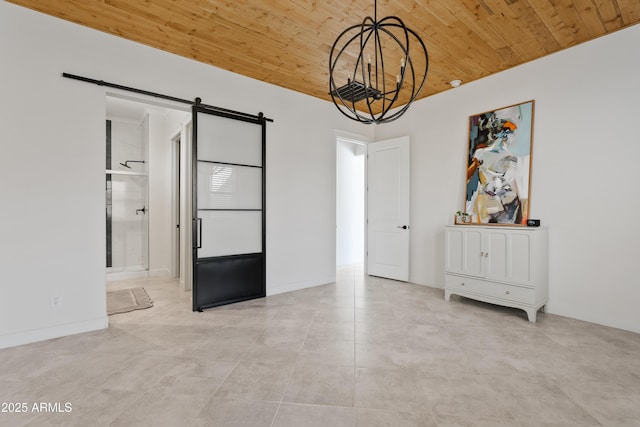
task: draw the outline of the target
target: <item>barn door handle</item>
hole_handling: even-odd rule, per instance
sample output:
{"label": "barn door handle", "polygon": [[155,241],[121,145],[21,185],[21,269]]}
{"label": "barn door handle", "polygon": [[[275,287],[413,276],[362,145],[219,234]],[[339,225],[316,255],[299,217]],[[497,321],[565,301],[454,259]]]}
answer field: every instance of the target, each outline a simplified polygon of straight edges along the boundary
{"label": "barn door handle", "polygon": [[196,248],[198,249],[202,248],[202,218],[195,218],[198,237],[196,243]]}

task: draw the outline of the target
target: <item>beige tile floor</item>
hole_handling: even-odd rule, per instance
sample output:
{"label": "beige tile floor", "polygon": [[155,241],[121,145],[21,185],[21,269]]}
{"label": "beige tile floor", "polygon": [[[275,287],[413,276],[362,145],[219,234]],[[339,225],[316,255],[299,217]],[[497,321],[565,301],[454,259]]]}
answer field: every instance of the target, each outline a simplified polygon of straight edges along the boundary
{"label": "beige tile floor", "polygon": [[364,276],[359,268],[342,268],[336,283],[195,313],[190,310],[190,294],[181,292],[174,280],[154,279],[109,283],[110,289],[144,285],[156,305],[150,309],[110,317],[110,329],[0,350],[0,397],[3,402],[71,403],[71,413],[0,413],[0,426],[333,426],[485,426],[489,427],[570,426],[640,426],[640,335],[548,314],[540,314],[536,324],[527,323],[524,312],[453,297],[451,303],[444,302],[442,290]]}

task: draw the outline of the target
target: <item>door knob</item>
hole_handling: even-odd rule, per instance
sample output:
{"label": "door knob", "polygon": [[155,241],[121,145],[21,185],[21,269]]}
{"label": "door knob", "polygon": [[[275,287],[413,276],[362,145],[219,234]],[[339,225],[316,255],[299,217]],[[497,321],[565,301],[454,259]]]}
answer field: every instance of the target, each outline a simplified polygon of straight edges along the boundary
{"label": "door knob", "polygon": [[404,226],[397,226],[397,228],[401,229],[405,229],[405,230],[409,228],[407,225],[402,225]]}

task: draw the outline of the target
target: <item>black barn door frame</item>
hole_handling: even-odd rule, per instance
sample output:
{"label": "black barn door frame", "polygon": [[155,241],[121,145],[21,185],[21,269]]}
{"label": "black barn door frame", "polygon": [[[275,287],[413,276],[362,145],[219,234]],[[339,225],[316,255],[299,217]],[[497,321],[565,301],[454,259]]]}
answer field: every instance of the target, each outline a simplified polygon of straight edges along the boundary
{"label": "black barn door frame", "polygon": [[[199,97],[192,107],[192,189],[193,281],[193,296],[192,300],[193,312],[222,305],[266,296],[266,122],[271,120],[265,118],[261,113],[257,116],[242,114],[235,114],[227,110],[222,111],[200,103]],[[202,220],[199,216],[198,193],[198,114],[206,114],[261,125],[261,177],[262,181],[261,198],[261,252],[200,258],[198,256],[198,250],[202,244]],[[209,209],[216,211],[241,211],[244,209]]]}

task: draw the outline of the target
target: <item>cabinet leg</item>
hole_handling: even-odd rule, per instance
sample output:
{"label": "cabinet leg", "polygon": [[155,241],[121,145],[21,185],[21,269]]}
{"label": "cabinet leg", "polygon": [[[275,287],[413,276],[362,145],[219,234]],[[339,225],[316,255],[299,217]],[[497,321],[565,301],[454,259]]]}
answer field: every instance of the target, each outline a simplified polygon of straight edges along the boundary
{"label": "cabinet leg", "polygon": [[451,292],[450,292],[446,290],[445,291],[445,301],[449,301],[450,300]]}
{"label": "cabinet leg", "polygon": [[533,309],[527,309],[529,310],[525,310],[528,316],[529,323],[530,322],[535,323],[536,321],[537,314],[537,310]]}

